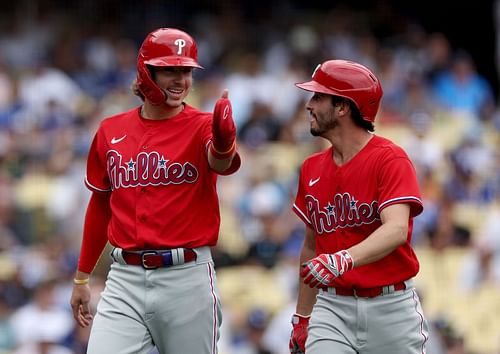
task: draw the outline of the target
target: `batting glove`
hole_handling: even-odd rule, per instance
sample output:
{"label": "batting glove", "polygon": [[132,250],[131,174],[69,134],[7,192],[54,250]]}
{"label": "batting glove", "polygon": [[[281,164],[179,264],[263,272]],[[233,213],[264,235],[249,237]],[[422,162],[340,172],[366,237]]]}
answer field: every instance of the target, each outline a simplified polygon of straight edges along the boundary
{"label": "batting glove", "polygon": [[301,276],[304,283],[309,285],[312,289],[314,287],[321,288],[328,287],[332,285],[333,280],[345,273],[347,271],[353,268],[354,264],[351,256],[347,250],[343,250],[332,254],[322,254],[305,263],[301,272]]}
{"label": "batting glove", "polygon": [[308,332],[308,328],[310,316],[303,316],[295,313],[292,317],[292,325],[293,327],[289,343],[290,354],[305,354],[305,343],[307,338]]}
{"label": "batting glove", "polygon": [[228,93],[226,89],[221,97],[216,102],[213,114],[212,129],[212,143],[210,147],[213,156],[218,159],[226,159],[232,157],[236,150],[236,129],[232,114],[232,109],[231,104],[228,98]]}

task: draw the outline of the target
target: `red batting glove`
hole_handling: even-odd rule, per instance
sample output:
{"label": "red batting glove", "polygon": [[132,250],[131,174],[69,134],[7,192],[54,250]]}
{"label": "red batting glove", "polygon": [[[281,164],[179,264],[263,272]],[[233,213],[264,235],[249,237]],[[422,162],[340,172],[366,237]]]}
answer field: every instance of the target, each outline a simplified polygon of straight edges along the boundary
{"label": "red batting glove", "polygon": [[311,287],[324,288],[332,285],[333,280],[353,268],[354,264],[352,258],[347,250],[343,250],[332,254],[322,254],[305,263],[300,275],[303,279],[303,282]]}
{"label": "red batting glove", "polygon": [[305,343],[307,338],[308,332],[308,328],[310,316],[303,316],[295,313],[292,317],[292,325],[293,327],[289,343],[290,354],[305,354]]}
{"label": "red batting glove", "polygon": [[212,142],[210,149],[213,156],[218,159],[226,159],[232,157],[236,150],[236,129],[232,114],[232,109],[231,104],[228,98],[228,91],[224,90],[223,94],[216,102],[213,114],[212,129]]}

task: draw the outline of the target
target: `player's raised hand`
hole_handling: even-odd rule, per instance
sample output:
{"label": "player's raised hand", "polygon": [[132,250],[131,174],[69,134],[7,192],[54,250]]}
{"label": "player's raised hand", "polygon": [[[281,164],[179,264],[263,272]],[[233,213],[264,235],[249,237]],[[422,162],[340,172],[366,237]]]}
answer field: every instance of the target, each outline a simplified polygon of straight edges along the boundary
{"label": "player's raised hand", "polygon": [[228,97],[229,95],[228,90],[225,88],[222,94],[215,104],[213,115],[212,128],[212,140],[211,151],[213,156],[219,159],[224,159],[232,157],[236,149],[236,127],[232,115],[232,109],[230,101]]}
{"label": "player's raised hand", "polygon": [[309,285],[312,289],[314,287],[321,288],[331,286],[333,280],[353,268],[354,265],[353,260],[348,251],[344,250],[331,254],[322,254],[305,263],[301,272],[301,276],[304,283]]}

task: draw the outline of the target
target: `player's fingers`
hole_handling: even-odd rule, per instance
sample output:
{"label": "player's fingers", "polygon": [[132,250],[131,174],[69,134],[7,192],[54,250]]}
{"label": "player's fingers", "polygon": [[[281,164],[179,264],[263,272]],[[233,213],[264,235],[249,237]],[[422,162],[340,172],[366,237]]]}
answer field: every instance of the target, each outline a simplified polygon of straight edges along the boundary
{"label": "player's fingers", "polygon": [[320,280],[319,278],[317,283],[316,283],[314,287],[319,288],[323,288],[329,284],[332,278],[331,274],[327,274],[327,275],[322,276]]}
{"label": "player's fingers", "polygon": [[85,327],[89,326],[93,318],[92,314],[91,314],[89,309],[88,304],[81,304],[79,308],[78,318],[77,320],[80,326]]}
{"label": "player's fingers", "polygon": [[73,316],[76,321],[78,322],[79,318],[79,305],[76,305],[72,303],[71,305],[72,309]]}
{"label": "player's fingers", "polygon": [[225,89],[224,89],[222,93],[221,98],[226,98],[226,100],[229,96],[229,92],[227,88]]}
{"label": "player's fingers", "polygon": [[304,281],[304,283],[309,285],[310,288],[315,287],[318,281],[315,275],[311,273],[306,279],[308,280],[306,281]]}
{"label": "player's fingers", "polygon": [[308,284],[310,288],[314,288],[317,287],[318,284],[318,280],[314,278],[308,283],[310,284]]}
{"label": "player's fingers", "polygon": [[314,278],[315,277],[311,274],[307,274],[307,276],[306,274],[304,278],[303,276],[303,283],[305,284],[309,284]]}
{"label": "player's fingers", "polygon": [[300,273],[300,275],[303,279],[308,274],[310,273],[310,268],[306,265],[304,265],[304,266]]}
{"label": "player's fingers", "polygon": [[87,302],[83,302],[80,306],[80,313],[82,317],[89,321],[91,321],[93,317],[90,310],[89,303]]}

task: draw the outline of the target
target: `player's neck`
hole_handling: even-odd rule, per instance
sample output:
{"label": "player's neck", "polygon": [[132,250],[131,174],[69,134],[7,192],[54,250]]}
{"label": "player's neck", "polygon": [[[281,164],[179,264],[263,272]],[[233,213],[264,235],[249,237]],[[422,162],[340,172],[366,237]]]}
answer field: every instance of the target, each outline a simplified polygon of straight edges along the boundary
{"label": "player's neck", "polygon": [[367,145],[370,140],[373,136],[370,132],[363,130],[358,129],[347,134],[341,134],[333,136],[329,139],[332,144],[334,153],[333,154],[333,158],[336,164],[340,166],[348,162]]}
{"label": "player's neck", "polygon": [[169,106],[165,104],[159,105],[154,105],[147,101],[146,100],[141,108],[141,116],[146,119],[157,120],[169,119],[175,116],[180,113],[184,110],[184,104],[174,107]]}

